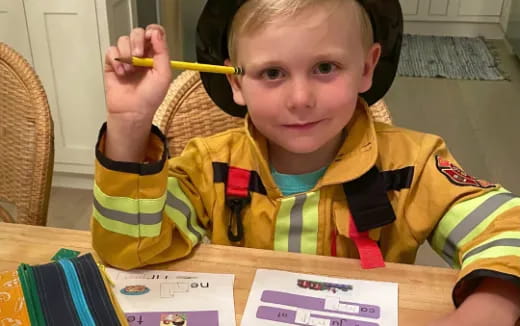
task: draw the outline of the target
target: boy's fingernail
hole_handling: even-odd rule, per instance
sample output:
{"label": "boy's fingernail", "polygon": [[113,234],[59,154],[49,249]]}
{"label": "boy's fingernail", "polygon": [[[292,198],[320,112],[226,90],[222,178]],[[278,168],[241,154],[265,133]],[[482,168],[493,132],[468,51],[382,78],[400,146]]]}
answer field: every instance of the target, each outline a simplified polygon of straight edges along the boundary
{"label": "boy's fingernail", "polygon": [[116,69],[117,73],[121,75],[124,75],[125,71],[123,67],[122,66],[118,66]]}
{"label": "boy's fingernail", "polygon": [[162,41],[164,38],[164,36],[162,32],[161,31],[157,31],[158,36],[157,34],[157,36],[158,40]]}

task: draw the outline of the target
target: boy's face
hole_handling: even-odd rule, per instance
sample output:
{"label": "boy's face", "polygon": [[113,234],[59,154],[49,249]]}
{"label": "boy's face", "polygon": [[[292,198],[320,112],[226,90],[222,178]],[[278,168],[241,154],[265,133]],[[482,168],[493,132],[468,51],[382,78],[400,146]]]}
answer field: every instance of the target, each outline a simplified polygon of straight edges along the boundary
{"label": "boy's face", "polygon": [[360,23],[354,13],[354,4],[347,3],[334,10],[317,6],[306,9],[296,16],[289,19],[279,20],[249,35],[239,35],[237,42],[237,60],[239,65],[245,68],[246,74],[241,77],[230,77],[235,103],[247,106],[250,117],[255,126],[272,144],[288,152],[300,154],[313,153],[334,143],[341,137],[343,129],[350,120],[356,107],[358,94],[367,91],[371,86],[373,70],[379,57],[380,49],[379,45],[375,45],[367,52],[363,47]]}

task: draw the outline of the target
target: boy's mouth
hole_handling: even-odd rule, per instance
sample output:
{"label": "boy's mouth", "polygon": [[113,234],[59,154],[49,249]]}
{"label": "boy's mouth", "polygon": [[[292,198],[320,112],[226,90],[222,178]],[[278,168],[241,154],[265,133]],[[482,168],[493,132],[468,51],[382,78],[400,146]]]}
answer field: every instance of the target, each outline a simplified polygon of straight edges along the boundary
{"label": "boy's mouth", "polygon": [[324,120],[319,120],[317,121],[305,123],[288,124],[284,124],[283,127],[295,130],[307,130],[312,128]]}

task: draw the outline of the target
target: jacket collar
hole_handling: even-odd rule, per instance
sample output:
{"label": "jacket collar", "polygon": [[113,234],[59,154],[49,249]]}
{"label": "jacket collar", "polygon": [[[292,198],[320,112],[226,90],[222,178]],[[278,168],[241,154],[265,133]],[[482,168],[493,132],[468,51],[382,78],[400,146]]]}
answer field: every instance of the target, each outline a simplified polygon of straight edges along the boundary
{"label": "jacket collar", "polygon": [[360,98],[357,107],[351,120],[346,128],[347,132],[347,136],[335,159],[330,165],[327,171],[323,177],[318,183],[317,187],[348,182],[356,179],[368,172],[375,164],[378,156],[378,147],[374,123],[368,106],[365,101]]}

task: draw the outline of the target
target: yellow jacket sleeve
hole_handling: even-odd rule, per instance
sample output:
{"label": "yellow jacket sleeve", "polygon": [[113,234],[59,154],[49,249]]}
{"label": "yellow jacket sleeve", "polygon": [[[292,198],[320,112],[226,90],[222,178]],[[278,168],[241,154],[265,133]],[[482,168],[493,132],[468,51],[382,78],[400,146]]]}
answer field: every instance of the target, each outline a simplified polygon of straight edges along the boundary
{"label": "yellow jacket sleeve", "polygon": [[118,268],[129,269],[178,259],[189,254],[194,247],[204,239],[209,220],[208,208],[212,208],[213,194],[211,161],[207,159],[202,141],[191,142],[180,157],[169,160],[165,138],[157,127],[153,126],[144,163],[115,162],[104,156],[105,125],[101,129],[96,151],[93,218],[91,227],[93,247],[105,262]]}
{"label": "yellow jacket sleeve", "polygon": [[[504,279],[520,285],[520,199],[503,187],[472,177],[463,171],[448,150],[444,142],[438,137],[427,135],[423,140],[422,149],[417,160],[417,175],[410,199],[411,204],[406,215],[409,223],[416,225],[411,228],[426,233],[414,235],[419,239],[427,235],[434,250],[453,267],[460,269],[459,277],[453,292],[453,299],[456,306],[460,305],[472,292],[483,278],[488,277]],[[421,220],[434,222],[421,224]],[[428,218],[423,217],[428,213]]]}

